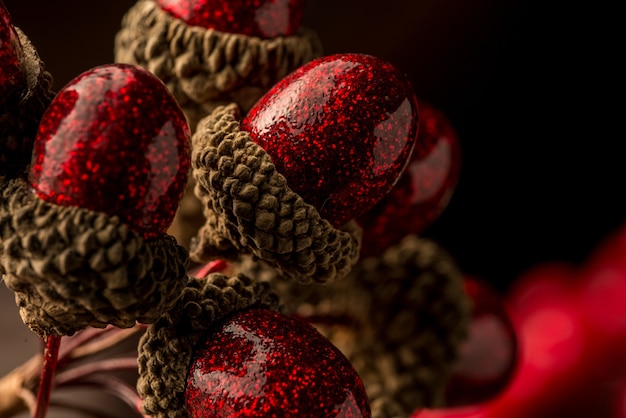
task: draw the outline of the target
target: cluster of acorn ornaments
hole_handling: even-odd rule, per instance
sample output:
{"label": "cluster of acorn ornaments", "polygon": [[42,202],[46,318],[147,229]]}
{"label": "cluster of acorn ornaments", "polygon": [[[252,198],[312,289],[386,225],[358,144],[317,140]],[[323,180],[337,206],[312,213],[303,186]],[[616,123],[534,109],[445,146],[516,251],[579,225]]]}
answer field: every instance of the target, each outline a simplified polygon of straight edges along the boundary
{"label": "cluster of acorn ornaments", "polygon": [[300,27],[304,2],[139,0],[124,18],[115,43],[116,62],[86,70],[54,94],[41,66],[26,62],[36,57],[0,2],[0,94],[0,143],[0,161],[12,161],[0,174],[0,273],[15,295],[23,322],[46,341],[46,352],[32,413],[37,418],[46,414],[62,337],[72,341],[98,328],[141,330],[137,356],[137,401],[142,414],[158,417],[405,417],[421,407],[440,405],[469,326],[471,304],[455,262],[434,243],[416,236],[444,210],[459,177],[459,142],[444,114],[418,101],[408,78],[388,62],[366,54],[323,55],[315,32]]}

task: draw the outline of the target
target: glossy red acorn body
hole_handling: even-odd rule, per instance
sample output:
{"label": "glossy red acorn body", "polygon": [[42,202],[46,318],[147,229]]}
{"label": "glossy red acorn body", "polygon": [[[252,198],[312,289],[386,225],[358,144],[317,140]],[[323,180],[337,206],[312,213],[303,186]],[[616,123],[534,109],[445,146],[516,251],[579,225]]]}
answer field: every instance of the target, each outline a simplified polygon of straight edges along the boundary
{"label": "glossy red acorn body", "polygon": [[22,67],[23,57],[23,49],[17,33],[13,25],[8,11],[0,0],[0,105],[4,103],[7,97],[9,97],[18,87],[25,87],[26,75]]}
{"label": "glossy red acorn body", "polygon": [[131,228],[146,238],[152,238],[164,232],[172,222],[186,184],[190,162],[190,133],[184,114],[163,83],[153,75],[140,67],[123,64],[108,64],[88,70],[71,81],[60,90],[42,117],[35,142],[30,177],[31,184],[39,197],[48,202],[65,206],[76,206],[117,216]]}
{"label": "glossy red acorn body", "polygon": [[361,251],[361,257],[381,255],[388,247],[397,243],[407,235],[420,233],[437,219],[447,206],[459,179],[461,160],[460,144],[457,133],[444,113],[424,101],[419,101],[419,131],[416,145],[406,169],[392,190],[370,210],[356,220],[363,229],[363,237]]}
{"label": "glossy red acorn body", "polygon": [[415,144],[418,128],[417,101],[410,82],[407,77],[391,64],[373,56],[362,54],[337,54],[316,59],[296,70],[279,82],[254,105],[242,122],[242,129],[248,131],[254,141],[270,155],[277,169],[287,180],[289,187],[300,195],[334,226],[339,227],[368,210],[392,188],[408,161]]}
{"label": "glossy red acorn body", "polygon": [[314,328],[307,323],[265,309],[252,309],[234,313],[216,325],[195,350],[188,375],[185,396],[186,408],[192,418],[225,418],[282,416],[344,418],[370,417],[368,398],[361,380],[344,355]]}
{"label": "glossy red acorn body", "polygon": [[294,35],[298,30],[302,21],[304,12],[304,0],[157,0],[157,4],[165,11],[176,18],[180,19],[193,26],[198,26],[219,31],[263,38],[270,38]]}

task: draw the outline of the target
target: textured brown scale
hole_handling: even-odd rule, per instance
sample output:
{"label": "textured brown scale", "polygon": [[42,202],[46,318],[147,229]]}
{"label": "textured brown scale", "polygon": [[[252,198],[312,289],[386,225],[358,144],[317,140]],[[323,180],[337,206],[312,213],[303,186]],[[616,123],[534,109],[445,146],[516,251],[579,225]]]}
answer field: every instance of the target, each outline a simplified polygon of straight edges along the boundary
{"label": "textured brown scale", "polygon": [[157,320],[161,314],[172,306],[186,282],[187,252],[171,237],[166,235],[147,241],[131,230],[116,217],[80,208],[54,205],[39,199],[29,188],[25,181],[17,179],[4,183],[0,203],[0,273],[4,273],[5,284],[16,293],[16,299],[23,322],[40,336],[55,335],[70,335],[88,326],[103,327],[109,324],[124,328],[135,326],[136,322],[151,323]]}
{"label": "textured brown scale", "polygon": [[251,140],[247,132],[239,130],[238,110],[235,104],[224,107],[220,107],[199,123],[198,128],[192,139],[193,143],[192,165],[196,186],[196,195],[202,202],[207,222],[200,230],[191,251],[191,257],[194,261],[203,262],[217,258],[237,258],[239,254],[250,254],[267,262],[286,276],[302,282],[327,282],[346,276],[358,259],[360,240],[359,230],[343,231],[332,227],[315,209],[289,188],[284,177],[277,172],[268,154]]}
{"label": "textured brown scale", "polygon": [[187,283],[174,307],[148,328],[139,343],[138,350],[139,377],[137,385],[138,391],[143,400],[142,407],[145,413],[157,418],[183,418],[189,416],[185,409],[184,390],[194,348],[201,340],[212,325],[229,313],[252,307],[260,307],[278,310],[278,298],[270,289],[267,283],[255,281],[243,275],[229,277],[219,274],[212,274],[200,280],[192,279]]}
{"label": "textured brown scale", "polygon": [[314,284],[306,285],[287,280],[266,264],[246,257],[238,266],[242,273],[271,284],[284,303],[285,312],[305,318],[327,318],[331,323],[314,323],[350,360],[362,379],[371,401],[372,417],[383,418],[406,417],[419,408],[441,406],[444,388],[459,353],[460,345],[467,333],[471,309],[470,302],[464,291],[462,274],[449,254],[434,242],[411,235],[379,257],[372,257],[358,262],[346,279],[325,285]]}

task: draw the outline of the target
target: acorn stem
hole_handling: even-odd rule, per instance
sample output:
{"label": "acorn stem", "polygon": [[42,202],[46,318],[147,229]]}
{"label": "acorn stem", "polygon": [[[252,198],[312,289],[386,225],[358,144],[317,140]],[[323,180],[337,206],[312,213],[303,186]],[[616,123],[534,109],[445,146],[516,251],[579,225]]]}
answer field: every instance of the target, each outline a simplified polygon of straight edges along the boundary
{"label": "acorn stem", "polygon": [[136,356],[129,356],[127,357],[111,358],[98,361],[75,367],[58,374],[57,378],[55,379],[57,387],[67,386],[68,385],[78,383],[87,378],[97,373],[102,372],[127,371],[137,371],[138,366]]}
{"label": "acorn stem", "polygon": [[227,261],[220,259],[215,260],[200,266],[193,270],[189,273],[192,277],[200,279],[207,277],[209,274],[214,273],[221,272],[229,266]]}
{"label": "acorn stem", "polygon": [[43,364],[40,377],[40,383],[38,388],[36,409],[35,410],[34,418],[45,418],[49,405],[53,379],[57,366],[59,349],[61,341],[61,336],[49,335],[46,340],[44,349]]}

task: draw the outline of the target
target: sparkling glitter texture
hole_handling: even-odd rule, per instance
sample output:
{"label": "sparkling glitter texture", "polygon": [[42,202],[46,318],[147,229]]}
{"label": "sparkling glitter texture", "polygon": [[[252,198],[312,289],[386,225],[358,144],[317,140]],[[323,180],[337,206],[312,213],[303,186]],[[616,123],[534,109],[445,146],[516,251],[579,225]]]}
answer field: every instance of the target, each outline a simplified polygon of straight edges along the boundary
{"label": "sparkling glitter texture", "polygon": [[372,56],[361,54],[336,54],[314,60],[296,70],[278,83],[256,103],[242,122],[242,128],[250,132],[252,138],[271,156],[278,171],[286,177],[289,186],[319,211],[321,215],[337,227],[367,211],[391,189],[406,165],[415,143],[418,129],[417,101],[409,79],[390,63]]}
{"label": "sparkling glitter texture", "polygon": [[238,312],[219,324],[196,350],[188,376],[185,397],[187,410],[192,418],[285,417],[370,417],[370,412],[368,400],[361,380],[346,358],[330,342],[311,326],[298,320],[267,310],[253,309]]}
{"label": "sparkling glitter texture", "polygon": [[461,151],[457,134],[449,120],[440,110],[420,99],[419,106],[419,132],[417,142],[408,166],[391,192],[371,209],[356,221],[363,227],[363,237],[361,251],[361,257],[381,255],[389,246],[397,243],[406,235],[420,233],[439,217],[448,204],[459,179],[461,163]]}
{"label": "sparkling glitter texture", "polygon": [[17,89],[25,86],[26,80],[26,75],[22,68],[23,56],[22,46],[16,31],[13,25],[8,11],[0,0],[0,105]]}
{"label": "sparkling glitter texture", "polygon": [[472,302],[473,312],[468,337],[461,346],[460,359],[456,365],[454,372],[447,385],[446,392],[446,405],[453,406],[476,404],[493,398],[503,391],[512,379],[517,367],[518,362],[519,342],[503,299],[500,295],[483,281],[470,277],[465,277],[465,289]]}
{"label": "sparkling glitter texture", "polygon": [[185,187],[190,163],[190,133],[183,112],[162,82],[150,73],[138,67],[124,64],[110,64],[91,69],[78,76],[59,91],[42,118],[36,138],[30,176],[30,180],[39,197],[48,202],[68,206],[76,206],[118,216],[133,229],[149,239],[165,231],[171,223]]}
{"label": "sparkling glitter texture", "polygon": [[297,32],[302,22],[305,5],[305,0],[155,0],[163,10],[193,26],[199,26],[224,32],[235,33],[263,38],[270,38],[293,35]]}

